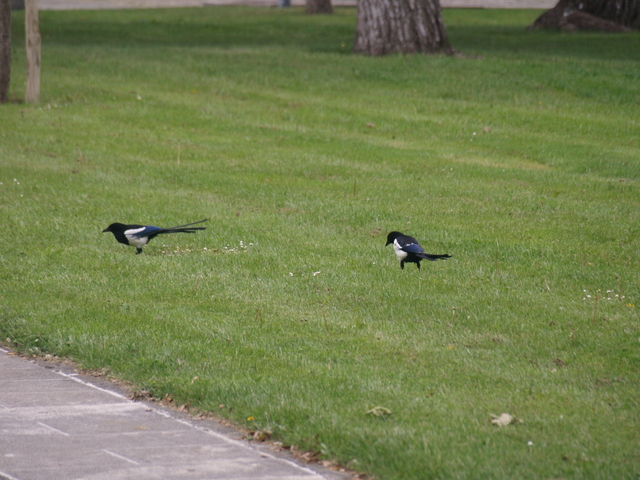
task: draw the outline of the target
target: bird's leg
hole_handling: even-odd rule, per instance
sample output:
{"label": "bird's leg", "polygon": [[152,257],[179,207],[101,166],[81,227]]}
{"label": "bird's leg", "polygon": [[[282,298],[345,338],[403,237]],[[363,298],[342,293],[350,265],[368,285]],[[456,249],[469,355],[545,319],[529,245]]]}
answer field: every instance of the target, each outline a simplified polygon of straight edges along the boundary
{"label": "bird's leg", "polygon": [[141,254],[142,252],[142,248],[138,247],[136,247],[137,251],[136,254]]}
{"label": "bird's leg", "polygon": [[404,260],[401,260],[400,265],[402,270],[403,268],[404,270],[404,262],[405,264]]}
{"label": "bird's leg", "polygon": [[416,262],[416,264],[419,271],[421,268],[420,262]]}

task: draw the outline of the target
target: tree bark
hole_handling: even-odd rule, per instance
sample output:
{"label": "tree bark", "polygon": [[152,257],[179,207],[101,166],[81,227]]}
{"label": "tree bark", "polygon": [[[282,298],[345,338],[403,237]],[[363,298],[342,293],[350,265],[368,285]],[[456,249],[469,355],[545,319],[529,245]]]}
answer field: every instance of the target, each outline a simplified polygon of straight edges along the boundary
{"label": "tree bark", "polygon": [[41,50],[41,39],[39,27],[38,0],[27,0],[25,6],[25,27],[26,39],[27,61],[27,81],[25,98],[26,102],[37,102],[39,98],[40,88],[40,72]]}
{"label": "tree bark", "polygon": [[560,0],[556,6],[539,16],[530,28],[539,29],[552,29],[569,31],[584,30],[596,30],[610,32],[625,32],[634,29],[640,29],[640,0]]}
{"label": "tree bark", "polygon": [[9,100],[8,96],[10,80],[11,58],[11,0],[0,0],[0,103],[5,103]]}
{"label": "tree bark", "polygon": [[306,0],[306,14],[333,14],[333,10],[331,0]]}
{"label": "tree bark", "polygon": [[354,49],[356,53],[378,56],[395,53],[431,53],[444,52],[448,54],[455,53],[450,45],[442,18],[440,0],[358,0],[358,16]]}

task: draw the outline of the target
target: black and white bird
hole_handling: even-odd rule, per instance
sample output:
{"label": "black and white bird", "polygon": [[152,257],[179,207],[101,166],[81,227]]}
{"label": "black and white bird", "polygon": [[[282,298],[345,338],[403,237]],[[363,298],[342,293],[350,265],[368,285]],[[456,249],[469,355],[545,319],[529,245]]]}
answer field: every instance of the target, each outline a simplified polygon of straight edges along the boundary
{"label": "black and white bird", "polygon": [[136,254],[142,253],[142,247],[158,235],[162,234],[177,233],[194,233],[199,230],[205,230],[207,227],[191,227],[194,225],[208,221],[205,219],[200,221],[184,225],[167,228],[163,228],[155,226],[147,226],[135,224],[129,224],[113,223],[103,230],[103,233],[112,232],[117,241],[123,244],[136,247],[137,251]]}
{"label": "black and white bird", "polygon": [[393,231],[388,234],[386,246],[392,243],[395,252],[400,262],[401,269],[404,269],[404,263],[416,263],[418,269],[420,269],[420,262],[423,260],[435,261],[441,259],[446,259],[452,256],[447,254],[442,255],[430,254],[426,253],[415,238],[403,234],[397,231]]}

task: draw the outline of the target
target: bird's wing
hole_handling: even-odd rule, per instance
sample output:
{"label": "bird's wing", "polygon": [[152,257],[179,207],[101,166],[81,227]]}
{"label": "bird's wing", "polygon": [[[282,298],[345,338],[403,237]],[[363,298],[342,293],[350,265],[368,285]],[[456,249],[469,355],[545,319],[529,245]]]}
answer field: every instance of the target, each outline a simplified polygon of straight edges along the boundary
{"label": "bird's wing", "polygon": [[417,254],[424,253],[424,249],[417,243],[407,243],[409,244],[402,245],[401,248],[404,251],[408,253]]}
{"label": "bird's wing", "polygon": [[401,250],[406,251],[404,252],[415,254],[424,253],[424,249],[420,245],[416,239],[410,236],[402,235],[397,238],[396,241]]}
{"label": "bird's wing", "polygon": [[154,226],[143,226],[143,227],[126,230],[124,233],[126,237],[134,237],[138,238],[147,237],[158,233],[164,229]]}

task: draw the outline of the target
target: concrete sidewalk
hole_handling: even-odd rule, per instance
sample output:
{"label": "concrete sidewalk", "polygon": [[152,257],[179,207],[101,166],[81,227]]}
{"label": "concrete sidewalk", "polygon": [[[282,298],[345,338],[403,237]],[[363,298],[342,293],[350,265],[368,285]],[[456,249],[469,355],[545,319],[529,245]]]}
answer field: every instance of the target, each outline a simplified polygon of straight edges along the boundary
{"label": "concrete sidewalk", "polygon": [[152,480],[345,480],[351,476],[321,467],[299,465],[286,455],[240,440],[238,432],[209,420],[195,421],[187,415],[162,408],[152,403],[131,401],[111,383],[73,373],[70,367],[31,361],[0,349],[0,480]]}

